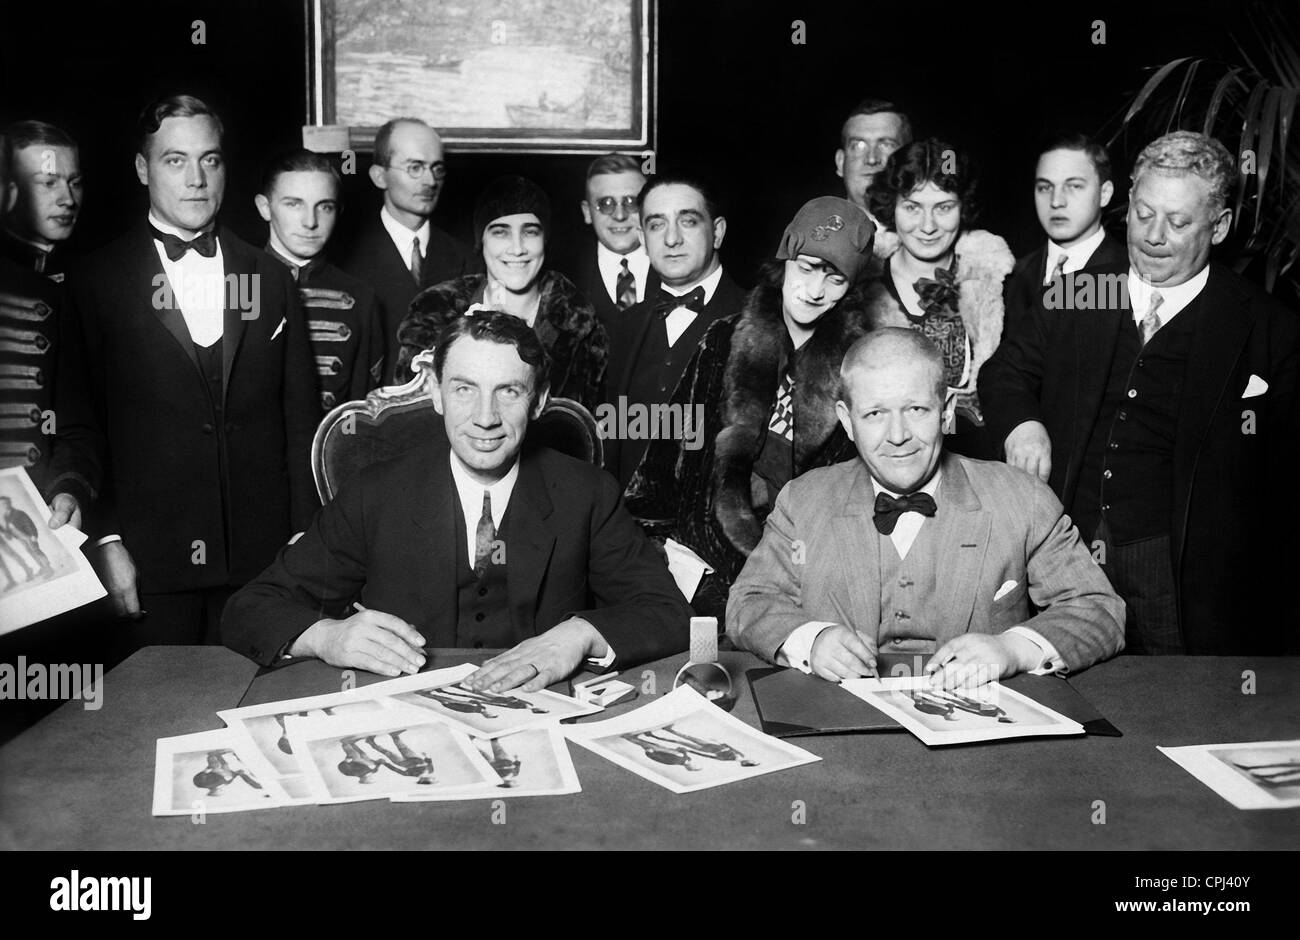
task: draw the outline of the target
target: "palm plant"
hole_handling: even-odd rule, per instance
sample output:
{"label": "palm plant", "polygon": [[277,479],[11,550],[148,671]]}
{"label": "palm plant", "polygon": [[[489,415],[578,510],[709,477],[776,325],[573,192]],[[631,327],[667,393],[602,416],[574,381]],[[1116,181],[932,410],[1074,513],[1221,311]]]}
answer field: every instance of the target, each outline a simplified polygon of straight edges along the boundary
{"label": "palm plant", "polygon": [[1196,130],[1215,136],[1237,155],[1240,171],[1232,203],[1234,267],[1241,271],[1260,263],[1265,288],[1272,292],[1280,276],[1300,291],[1300,269],[1292,270],[1300,254],[1300,141],[1290,136],[1300,90],[1300,5],[1287,4],[1284,9],[1257,3],[1248,11],[1249,30],[1243,35],[1229,35],[1235,50],[1234,62],[1190,55],[1159,65],[1128,106],[1109,144],[1132,135],[1144,143],[1153,137],[1177,129]]}

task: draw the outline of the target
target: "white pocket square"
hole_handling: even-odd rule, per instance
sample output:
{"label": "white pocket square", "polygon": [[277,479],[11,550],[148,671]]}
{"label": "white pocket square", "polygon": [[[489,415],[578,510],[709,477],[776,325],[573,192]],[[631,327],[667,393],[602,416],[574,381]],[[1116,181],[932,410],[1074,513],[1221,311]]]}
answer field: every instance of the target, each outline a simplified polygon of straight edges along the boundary
{"label": "white pocket square", "polygon": [[272,335],[271,340],[273,340],[281,333],[285,326],[287,321],[284,317],[283,317],[275,330]]}
{"label": "white pocket square", "polygon": [[1009,580],[1004,582],[995,594],[993,600],[996,602],[1013,591],[1017,587],[1018,582],[1014,580]]}
{"label": "white pocket square", "polygon": [[1268,389],[1268,383],[1257,375],[1251,374],[1249,378],[1247,386],[1242,396],[1243,399],[1263,395]]}

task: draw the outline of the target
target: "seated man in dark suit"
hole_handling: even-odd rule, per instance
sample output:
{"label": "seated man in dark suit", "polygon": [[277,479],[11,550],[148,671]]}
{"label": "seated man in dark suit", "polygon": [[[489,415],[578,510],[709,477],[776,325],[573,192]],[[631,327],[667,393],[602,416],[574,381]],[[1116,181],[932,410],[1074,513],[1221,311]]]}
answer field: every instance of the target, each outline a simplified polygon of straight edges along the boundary
{"label": "seated man in dark suit", "polygon": [[386,355],[382,376],[393,375],[398,350],[395,336],[414,296],[424,288],[470,273],[468,249],[430,221],[445,183],[446,173],[442,143],[436,131],[417,118],[398,118],[385,123],[377,132],[369,178],[383,194],[383,207],[366,222],[349,247],[340,267],[371,285],[377,291],[382,315]]}
{"label": "seated man in dark suit", "polygon": [[1015,468],[944,453],[941,424],[955,404],[945,385],[942,355],[929,339],[911,329],[887,327],[868,333],[848,349],[840,370],[841,394],[835,412],[859,452],[855,459],[802,474],[781,490],[760,541],[731,590],[726,627],[736,644],[769,660],[835,681],[877,673],[877,653],[933,654],[926,668],[944,688],[1027,672],[1073,672],[1115,655],[1124,645],[1124,606],[1082,543],[1058,500],[1046,485]]}
{"label": "seated man in dark suit", "polygon": [[391,676],[418,671],[425,660],[422,647],[513,647],[464,681],[472,691],[537,690],[568,676],[588,658],[601,667],[621,668],[686,649],[690,611],[662,560],[620,502],[617,485],[604,471],[545,448],[521,449],[529,422],[539,415],[547,399],[549,362],[537,335],[519,318],[495,310],[458,317],[445,328],[435,349],[431,394],[451,445],[435,442],[393,460],[368,467],[323,509],[299,541],[284,548],[271,566],[231,600],[222,626],[225,644],[267,666],[306,656]]}
{"label": "seated man in dark suit", "polygon": [[1220,142],[1203,134],[1179,130],[1149,143],[1135,162],[1129,201],[1126,258],[1119,263],[1092,266],[1056,281],[1026,317],[1025,328],[1007,335],[978,376],[990,433],[1003,443],[1008,463],[1037,474],[1057,493],[1128,607],[1128,650],[1153,654],[1262,655],[1300,652],[1300,610],[1287,584],[1300,564],[1294,536],[1300,517],[1294,477],[1300,454],[1300,317],[1224,265],[1211,263],[1211,248],[1227,239],[1231,223],[1230,195],[1238,176],[1233,155]]}
{"label": "seated man in dark suit", "polygon": [[1017,330],[1025,313],[1041,299],[1044,289],[1057,277],[1075,272],[1090,265],[1125,261],[1124,247],[1102,228],[1102,211],[1110,202],[1114,192],[1110,159],[1105,147],[1082,134],[1064,134],[1049,140],[1039,152],[1035,173],[1034,194],[1036,213],[1048,240],[1043,246],[1019,259],[1005,286],[1005,334]]}
{"label": "seated man in dark suit", "polygon": [[649,295],[654,297],[659,287],[658,275],[653,272],[642,238],[639,214],[638,195],[646,182],[639,159],[629,154],[609,153],[593,159],[587,170],[584,198],[580,205],[584,222],[592,227],[596,244],[586,247],[576,269],[575,283],[591,303],[608,331],[614,319]]}
{"label": "seated man in dark suit", "polygon": [[327,413],[340,403],[364,398],[368,391],[380,384],[385,349],[382,324],[374,288],[331,264],[324,253],[341,210],[339,173],[328,157],[301,148],[275,157],[264,172],[261,192],[254,197],[257,209],[269,226],[268,253],[285,264],[297,283],[300,302],[308,324],[322,411]]}
{"label": "seated man in dark suit", "polygon": [[637,413],[669,402],[681,377],[711,323],[740,311],[746,296],[726,272],[718,253],[726,233],[726,220],[707,185],[694,178],[661,173],[640,191],[639,206],[651,267],[662,286],[641,303],[606,322],[611,347],[606,376],[608,405],[597,410],[605,440],[606,466],[625,487],[649,445],[645,433],[625,439],[618,429],[632,426]]}

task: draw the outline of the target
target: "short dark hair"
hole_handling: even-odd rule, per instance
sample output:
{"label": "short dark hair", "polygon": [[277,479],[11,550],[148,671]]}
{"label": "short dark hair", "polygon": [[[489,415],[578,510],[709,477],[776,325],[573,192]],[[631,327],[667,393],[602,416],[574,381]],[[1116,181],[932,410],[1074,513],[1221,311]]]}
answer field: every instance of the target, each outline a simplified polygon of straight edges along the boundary
{"label": "short dark hair", "polygon": [[514,346],[521,360],[533,368],[533,402],[549,384],[550,358],[535,331],[522,319],[511,314],[493,310],[477,310],[453,319],[442,331],[434,347],[433,363],[435,378],[440,381],[449,349],[459,338],[466,337]]}
{"label": "short dark hair", "polygon": [[643,173],[641,160],[633,155],[620,153],[607,153],[599,156],[592,160],[587,169],[585,179],[589,182],[594,176],[615,174],[629,172]]}
{"label": "short dark hair", "polygon": [[391,119],[381,126],[377,132],[375,137],[372,161],[375,166],[387,167],[392,157],[391,144],[391,137],[397,126],[404,124],[414,124],[432,129],[428,123],[419,118],[406,116]]}
{"label": "short dark hair", "polygon": [[1056,150],[1082,151],[1093,165],[1099,177],[1099,182],[1104,183],[1112,180],[1112,169],[1111,160],[1106,147],[1087,135],[1080,132],[1066,132],[1047,138],[1038,149],[1036,159],[1040,159],[1044,154]]}
{"label": "short dark hair", "polygon": [[847,127],[852,118],[862,115],[870,115],[882,113],[892,113],[897,114],[900,120],[900,144],[904,146],[912,142],[913,132],[909,116],[901,107],[892,101],[876,98],[866,98],[859,102],[846,117],[841,126],[841,147],[847,146]]}
{"label": "short dark hair", "polygon": [[172,117],[187,117],[208,116],[216,123],[219,139],[224,140],[224,126],[219,117],[212,108],[199,98],[189,95],[174,95],[158,99],[146,106],[139,116],[136,131],[138,152],[144,156],[149,138],[159,130],[163,121]]}
{"label": "short dark hair", "polygon": [[279,176],[289,172],[318,172],[327,174],[334,179],[336,195],[341,187],[341,177],[332,160],[326,155],[301,148],[297,148],[274,156],[267,164],[263,174],[259,191],[263,195],[269,197]]}
{"label": "short dark hair", "polygon": [[649,193],[658,188],[669,185],[683,185],[694,189],[701,195],[711,222],[724,217],[724,212],[711,187],[697,176],[681,173],[652,174],[637,196],[638,213],[643,213],[645,200]]}
{"label": "short dark hair", "polygon": [[60,146],[78,150],[78,145],[69,133],[53,124],[37,120],[24,120],[14,122],[5,127],[0,135],[2,158],[5,166],[13,166],[16,152],[33,145]]}
{"label": "short dark hair", "polygon": [[894,231],[894,212],[898,201],[929,182],[941,190],[956,194],[961,204],[961,229],[967,230],[971,228],[979,209],[975,196],[977,182],[975,170],[968,154],[943,141],[933,137],[902,147],[890,156],[883,170],[875,175],[867,193],[871,213],[890,229]]}

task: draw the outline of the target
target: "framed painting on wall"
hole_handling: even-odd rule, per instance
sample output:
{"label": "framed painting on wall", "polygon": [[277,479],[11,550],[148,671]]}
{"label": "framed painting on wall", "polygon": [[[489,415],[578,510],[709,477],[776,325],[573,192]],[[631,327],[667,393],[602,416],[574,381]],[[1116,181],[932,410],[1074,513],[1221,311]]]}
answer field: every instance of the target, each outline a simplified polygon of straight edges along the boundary
{"label": "framed painting on wall", "polygon": [[438,129],[448,149],[505,152],[570,153],[654,149],[655,58],[655,0],[307,0],[308,115],[305,136],[316,128],[346,130],[350,148],[370,150],[378,127],[394,116],[416,116]]}

